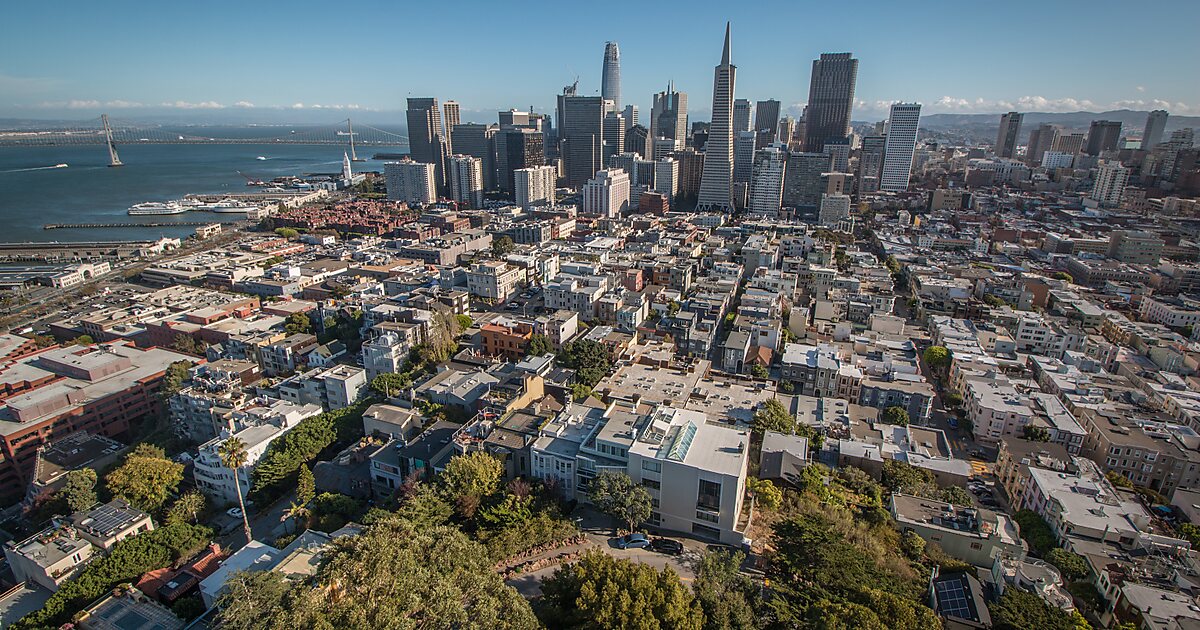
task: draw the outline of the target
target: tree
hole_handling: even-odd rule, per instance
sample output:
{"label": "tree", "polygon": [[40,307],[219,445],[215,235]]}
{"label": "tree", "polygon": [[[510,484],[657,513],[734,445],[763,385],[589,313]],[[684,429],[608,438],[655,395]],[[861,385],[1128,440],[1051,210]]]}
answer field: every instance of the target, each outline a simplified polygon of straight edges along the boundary
{"label": "tree", "polygon": [[552,353],[554,350],[553,345],[547,336],[540,334],[533,334],[528,343],[526,351],[527,356],[543,356]]}
{"label": "tree", "polygon": [[470,328],[474,323],[471,317],[465,314],[455,314],[455,320],[459,329],[464,331]]}
{"label": "tree", "polygon": [[305,333],[311,333],[312,329],[312,321],[307,313],[299,312],[293,312],[288,317],[285,324],[285,331],[290,335]]}
{"label": "tree", "polygon": [[302,505],[308,504],[316,497],[315,479],[311,470],[307,465],[303,465],[299,468],[297,480],[297,500]]}
{"label": "tree", "polygon": [[541,583],[546,606],[541,619],[549,627],[569,629],[624,628],[699,630],[703,627],[704,617],[700,604],[674,572],[667,568],[660,572],[649,565],[631,562],[594,551],[586,554],[576,563],[562,566]]}
{"label": "tree", "polygon": [[299,237],[299,232],[293,228],[283,227],[279,227],[274,230],[275,234],[286,239],[291,240]]}
{"label": "tree", "polygon": [[918,534],[914,531],[908,530],[901,535],[901,542],[900,549],[909,559],[917,561],[921,560],[924,556],[926,545],[926,541]]}
{"label": "tree", "polygon": [[248,457],[245,444],[239,437],[229,437],[218,448],[218,454],[223,467],[233,470],[235,490],[242,518],[245,538],[248,545],[252,540],[252,534],[248,521],[241,484],[241,468],[247,464]]}
{"label": "tree", "polygon": [[974,501],[970,493],[960,486],[951,486],[940,491],[939,499],[947,503],[964,507],[970,507],[974,505]]}
{"label": "tree", "polygon": [[1044,602],[1039,596],[1016,589],[1012,588],[1005,590],[999,601],[989,606],[994,628],[998,630],[1027,630],[1031,628],[1042,630],[1076,630],[1076,624],[1069,614]]}
{"label": "tree", "polygon": [[1191,523],[1181,523],[1178,527],[1178,534],[1183,538],[1189,541],[1194,549],[1200,549],[1200,527]]}
{"label": "tree", "polygon": [[772,398],[767,400],[753,413],[751,425],[754,431],[760,435],[768,431],[791,434],[795,425],[795,419],[783,404],[776,399]]}
{"label": "tree", "polygon": [[600,473],[592,480],[589,495],[592,502],[600,510],[627,524],[631,533],[635,526],[649,518],[652,511],[652,497],[646,488],[634,482],[629,476],[622,472],[605,471]]}
{"label": "tree", "polygon": [[751,374],[754,378],[765,379],[769,377],[769,371],[764,365],[757,363],[753,363],[750,369]]}
{"label": "tree", "polygon": [[1087,562],[1083,556],[1060,548],[1053,548],[1045,556],[1045,560],[1059,569],[1065,582],[1072,582],[1082,580],[1088,576],[1089,570]]}
{"label": "tree", "polygon": [[332,452],[361,438],[362,434],[362,414],[372,402],[370,398],[364,398],[350,407],[334,410],[304,419],[294,428],[272,441],[255,466],[250,498],[265,503],[272,501],[296,486],[300,466],[316,459],[318,455],[327,449]]}
{"label": "tree", "polygon": [[590,387],[594,387],[605,376],[612,367],[613,363],[607,347],[599,342],[585,339],[564,344],[559,358],[563,365],[576,370],[576,377],[579,382]]}
{"label": "tree", "polygon": [[1026,509],[1019,511],[1013,516],[1019,527],[1021,537],[1028,543],[1031,553],[1038,557],[1045,557],[1050,551],[1058,546],[1058,542],[1051,528],[1042,517],[1035,512]]}
{"label": "tree", "polygon": [[91,335],[84,334],[75,338],[72,343],[75,345],[92,345],[96,343]]}
{"label": "tree", "polygon": [[189,334],[179,333],[175,337],[171,345],[171,349],[183,353],[197,355],[202,355],[205,350],[204,344]]}
{"label": "tree", "polygon": [[151,514],[157,514],[165,504],[169,496],[175,493],[183,478],[184,465],[166,459],[164,449],[143,443],[136,446],[126,457],[122,465],[109,473],[105,478],[105,486],[112,495],[125,499],[133,506]]}
{"label": "tree", "polygon": [[1129,479],[1119,472],[1109,470],[1111,471],[1106,472],[1106,479],[1113,485],[1120,488],[1133,488],[1133,484]]}
{"label": "tree", "polygon": [[948,408],[956,408],[962,405],[963,399],[961,395],[955,392],[948,392],[942,396],[943,404]]}
{"label": "tree", "polygon": [[746,629],[760,628],[762,624],[754,608],[758,600],[758,589],[748,576],[740,572],[740,566],[745,556],[740,552],[709,552],[702,557],[693,586],[696,598],[704,612],[705,630]]}
{"label": "tree", "polygon": [[412,379],[407,374],[391,373],[382,373],[373,378],[370,384],[371,390],[377,395],[386,399],[398,396],[412,385]]}
{"label": "tree", "polygon": [[64,483],[56,494],[62,497],[68,509],[73,513],[85,510],[93,506],[97,501],[95,489],[97,481],[97,475],[95,470],[88,468],[84,468],[67,472],[64,477]]}
{"label": "tree", "polygon": [[323,554],[322,562],[313,579],[291,583],[274,572],[236,573],[218,604],[220,625],[235,630],[288,627],[303,628],[359,628],[383,626],[397,628],[494,628],[498,630],[525,630],[539,627],[527,602],[497,575],[484,548],[453,527],[441,526],[418,528],[400,519],[388,519],[369,526],[363,534],[336,539]]}
{"label": "tree", "polygon": [[949,366],[951,356],[949,350],[942,346],[931,346],[924,351],[923,356],[924,362],[932,368],[940,370]]}
{"label": "tree", "polygon": [[507,236],[501,236],[495,239],[492,244],[492,252],[497,256],[504,256],[512,252],[515,248],[513,240]]}
{"label": "tree", "polygon": [[910,423],[910,418],[907,410],[900,406],[893,405],[886,408],[881,415],[880,419],[883,423],[900,426],[906,426]]}
{"label": "tree", "polygon": [[196,523],[207,508],[208,501],[205,495],[198,491],[192,490],[182,494],[171,506],[168,510],[164,521],[169,524],[176,523]]}
{"label": "tree", "polygon": [[895,493],[899,492],[908,494],[923,484],[929,484],[935,481],[932,474],[928,471],[911,465],[901,460],[889,459],[882,465],[881,482],[890,492]]}
{"label": "tree", "polygon": [[1050,433],[1045,427],[1029,425],[1025,425],[1023,428],[1023,433],[1022,437],[1027,440],[1037,442],[1050,442]]}
{"label": "tree", "polygon": [[1064,272],[1059,272],[1053,273],[1052,278],[1065,281],[1069,283],[1074,283],[1074,279],[1070,273]]}
{"label": "tree", "polygon": [[498,491],[503,473],[503,467],[500,460],[488,453],[477,451],[472,453],[451,458],[439,478],[448,495],[454,499],[469,496],[479,500],[494,494]]}
{"label": "tree", "polygon": [[185,360],[172,362],[165,371],[160,389],[160,396],[165,400],[171,398],[182,388],[182,384],[187,381],[193,363]]}
{"label": "tree", "polygon": [[783,500],[783,493],[772,481],[750,477],[747,481],[747,490],[753,495],[756,504],[766,510],[773,511],[781,507]]}

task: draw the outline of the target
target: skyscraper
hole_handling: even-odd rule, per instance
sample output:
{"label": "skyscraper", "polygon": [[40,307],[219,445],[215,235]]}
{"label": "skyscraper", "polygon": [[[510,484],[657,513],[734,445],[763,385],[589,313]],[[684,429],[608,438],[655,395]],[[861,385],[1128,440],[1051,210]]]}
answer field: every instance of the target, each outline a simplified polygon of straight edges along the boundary
{"label": "skyscraper", "polygon": [[640,125],[635,125],[626,130],[623,152],[635,152],[640,155],[645,156],[650,154],[649,145],[649,131],[644,127]]}
{"label": "skyscraper", "polygon": [[721,63],[715,67],[713,95],[712,118],[706,143],[703,174],[699,191],[697,208],[702,211],[730,212],[734,211],[732,191],[733,157],[733,98],[735,86],[736,67],[731,64],[730,39],[730,23],[727,23]]}
{"label": "skyscraper", "polygon": [[608,41],[605,46],[602,76],[602,98],[613,102],[613,111],[620,111],[621,107],[620,74],[620,55],[617,43],[613,41]]}
{"label": "skyscraper", "polygon": [[1086,154],[1093,156],[1097,156],[1106,151],[1114,151],[1118,149],[1121,130],[1121,123],[1117,121],[1100,120],[1091,122],[1088,134],[1086,148]]}
{"label": "skyscraper", "polygon": [[542,132],[526,127],[509,127],[501,129],[495,136],[497,182],[501,189],[508,192],[514,191],[513,171],[520,169],[545,165],[544,142]]}
{"label": "skyscraper", "polygon": [[780,112],[780,101],[771,99],[757,102],[755,106],[755,115],[754,130],[760,132],[765,131],[769,132],[768,144],[775,142],[777,137]]}
{"label": "skyscraper", "polygon": [[444,116],[443,121],[443,135],[445,142],[445,152],[447,156],[460,152],[453,148],[452,136],[454,127],[460,123],[460,107],[457,101],[450,100],[443,103]]}
{"label": "skyscraper", "polygon": [[885,144],[884,159],[879,190],[893,192],[901,192],[907,190],[910,178],[921,109],[920,103],[896,103],[891,106]]}
{"label": "skyscraper", "polygon": [[1041,164],[1045,152],[1053,150],[1058,137],[1058,132],[1057,128],[1049,124],[1041,124],[1035,130],[1031,131],[1026,151],[1026,163],[1032,166],[1037,166]]}
{"label": "skyscraper", "polygon": [[451,155],[448,161],[449,167],[449,178],[451,197],[454,201],[464,204],[470,208],[481,208],[483,204],[483,184],[482,161],[476,157],[461,154]]}
{"label": "skyscraper", "polygon": [[609,158],[613,155],[623,152],[626,127],[623,114],[609,111],[605,116],[603,123],[603,142],[602,157],[603,163],[607,165]]}
{"label": "skyscraper", "polygon": [[749,195],[748,210],[752,212],[773,215],[779,212],[781,206],[786,158],[786,152],[776,145],[772,145],[757,151],[754,156],[753,170]]}
{"label": "skyscraper", "polygon": [[576,96],[576,89],[573,85],[565,88],[563,94],[559,95],[557,110],[560,154],[563,158],[566,186],[577,189],[585,184],[602,166],[604,99],[600,97]]}
{"label": "skyscraper", "polygon": [[850,53],[825,53],[813,61],[808,104],[805,115],[805,151],[818,152],[823,149],[825,141],[831,138],[840,138],[849,135],[852,110],[855,92],[858,62]]}
{"label": "skyscraper", "polygon": [[995,148],[995,155],[1002,158],[1011,158],[1015,157],[1023,114],[1016,112],[1009,112],[1001,116],[999,130]]}
{"label": "skyscraper", "polygon": [[434,178],[434,165],[407,160],[397,162],[389,162],[384,165],[385,181],[388,199],[405,202],[414,205],[422,205],[431,203],[437,199]]}
{"label": "skyscraper", "polygon": [[733,109],[733,130],[735,134],[739,132],[751,130],[751,102],[747,99],[735,99]]}
{"label": "skyscraper", "polygon": [[618,217],[629,209],[631,187],[629,175],[622,169],[608,169],[599,171],[581,188],[582,206],[581,213],[588,215],[609,218],[614,218]]}
{"label": "skyscraper", "polygon": [[485,190],[494,190],[498,187],[496,182],[495,143],[496,125],[487,125],[472,123],[460,123],[451,127],[451,143],[458,154],[469,155],[480,159],[483,176],[483,183]]}
{"label": "skyscraper", "polygon": [[673,200],[679,192],[680,180],[680,167],[679,162],[672,158],[668,157],[655,161],[655,167],[654,190],[659,193],[663,194],[669,202]]}
{"label": "skyscraper", "polygon": [[1153,110],[1148,115],[1142,137],[1141,150],[1148,151],[1161,142],[1165,130],[1165,126],[1168,118],[1168,112],[1164,110]]}
{"label": "skyscraper", "polygon": [[514,178],[514,195],[516,203],[526,210],[535,205],[555,205],[555,185],[556,177],[555,168],[551,166],[537,166],[526,168],[517,169],[513,172]]}
{"label": "skyscraper", "polygon": [[805,211],[815,216],[822,192],[822,175],[830,170],[831,162],[830,155],[823,153],[791,152],[787,157],[783,193],[783,205]]}
{"label": "skyscraper", "polygon": [[735,133],[734,142],[734,160],[733,183],[749,183],[752,175],[756,149],[755,144],[756,133],[752,131],[740,131]]}
{"label": "skyscraper", "polygon": [[411,158],[416,162],[435,165],[434,182],[439,188],[444,185],[443,168],[445,144],[441,112],[436,98],[429,97],[425,98],[408,98],[406,114]]}
{"label": "skyscraper", "polygon": [[631,104],[627,104],[623,110],[623,114],[625,122],[626,131],[639,123],[639,109],[637,105]]}
{"label": "skyscraper", "polygon": [[862,141],[859,153],[858,171],[858,193],[864,194],[877,192],[879,186],[886,140],[885,136],[865,136]]}
{"label": "skyscraper", "polygon": [[674,91],[673,82],[669,82],[666,90],[654,95],[649,130],[652,138],[666,137],[675,140],[678,147],[684,147],[687,137],[687,93]]}
{"label": "skyscraper", "polygon": [[1090,198],[1101,205],[1108,206],[1119,206],[1125,188],[1128,183],[1130,171],[1119,162],[1111,161],[1101,161],[1094,183],[1093,188],[1089,195]]}
{"label": "skyscraper", "polygon": [[1083,150],[1085,139],[1084,134],[1080,133],[1067,134],[1057,133],[1054,138],[1051,150],[1057,152],[1073,154],[1078,154]]}

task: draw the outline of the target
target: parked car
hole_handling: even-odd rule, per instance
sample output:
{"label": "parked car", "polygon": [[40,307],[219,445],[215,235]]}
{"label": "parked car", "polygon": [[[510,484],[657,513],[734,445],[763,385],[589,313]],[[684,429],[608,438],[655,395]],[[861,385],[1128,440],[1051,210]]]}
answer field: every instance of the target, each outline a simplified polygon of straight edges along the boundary
{"label": "parked car", "polygon": [[238,507],[229,508],[226,512],[230,517],[237,519],[241,519],[243,516],[242,510]]}
{"label": "parked car", "polygon": [[638,533],[632,533],[621,537],[616,540],[616,545],[619,549],[642,548],[650,546],[651,542],[644,534]]}
{"label": "parked car", "polygon": [[650,548],[659,552],[671,555],[679,555],[683,553],[684,547],[679,541],[667,538],[654,538],[650,544]]}

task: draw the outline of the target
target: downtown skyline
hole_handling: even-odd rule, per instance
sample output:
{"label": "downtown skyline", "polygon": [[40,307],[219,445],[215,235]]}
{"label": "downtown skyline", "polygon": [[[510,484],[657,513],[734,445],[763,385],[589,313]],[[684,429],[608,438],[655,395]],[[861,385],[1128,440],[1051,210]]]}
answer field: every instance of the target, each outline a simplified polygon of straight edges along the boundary
{"label": "downtown skyline", "polygon": [[[372,18],[347,29],[346,48],[307,45],[296,16],[244,7],[246,20],[221,23],[221,15],[174,23],[173,9],[142,18],[141,30],[82,4],[37,45],[29,37],[51,18],[31,7],[13,7],[13,22],[33,26],[0,39],[0,117],[34,118],[73,117],[103,110],[150,113],[175,112],[219,117],[237,112],[323,112],[402,112],[407,97],[433,96],[462,103],[463,121],[488,121],[502,108],[553,110],[555,94],[578,77],[580,95],[599,95],[605,41],[616,41],[621,47],[621,100],[649,112],[651,96],[672,80],[676,89],[694,95],[691,112],[695,120],[707,120],[711,77],[702,52],[728,19],[749,36],[739,48],[739,96],[753,100],[778,99],[785,115],[796,116],[807,99],[811,61],[824,52],[851,52],[860,62],[854,119],[881,120],[893,101],[921,101],[926,113],[1002,113],[1009,110],[1047,112],[1166,109],[1174,115],[1200,114],[1200,86],[1177,79],[1167,67],[1138,60],[1163,55],[1183,61],[1200,57],[1200,45],[1184,36],[1186,19],[1161,21],[1161,34],[1138,45],[1143,54],[1134,57],[1098,43],[1123,36],[1122,26],[1062,7],[1025,5],[1039,19],[1070,19],[1081,28],[1058,34],[1064,47],[1093,45],[1084,53],[1047,58],[1045,50],[1006,49],[1005,64],[995,64],[988,54],[947,55],[953,45],[927,46],[909,30],[967,34],[984,38],[1000,28],[978,15],[910,12],[902,15],[885,5],[872,6],[870,21],[835,7],[813,8],[817,15],[848,26],[793,42],[777,24],[764,25],[749,12],[696,4],[688,13],[674,11],[689,46],[665,48],[650,34],[663,7],[648,7],[649,19],[586,27],[568,37],[503,39],[498,53],[513,72],[482,71],[476,48],[465,46],[416,60],[407,52],[428,37],[417,27],[432,15],[404,14],[413,21],[401,26],[383,5],[371,9]],[[210,28],[227,45],[189,49],[168,46],[170,39],[199,33]],[[497,15],[486,34],[469,25],[462,37],[497,37],[514,16]],[[95,44],[104,61],[104,73],[70,58]],[[400,32],[406,45],[384,50],[369,42],[386,30]],[[1198,13],[1193,6],[1182,3],[1162,10],[1181,16]],[[490,16],[499,11],[483,4],[464,7]],[[548,16],[530,21],[553,32]],[[892,32],[879,22],[907,25]],[[379,67],[386,67],[388,80],[380,80]],[[170,23],[173,37],[160,32]]]}

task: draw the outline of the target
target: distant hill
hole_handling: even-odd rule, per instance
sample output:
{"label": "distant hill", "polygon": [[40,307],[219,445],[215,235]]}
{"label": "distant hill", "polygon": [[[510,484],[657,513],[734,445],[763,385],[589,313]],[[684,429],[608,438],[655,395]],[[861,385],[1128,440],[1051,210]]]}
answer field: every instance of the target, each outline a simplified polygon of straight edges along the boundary
{"label": "distant hill", "polygon": [[[1025,136],[1036,125],[1046,123],[1058,125],[1068,129],[1086,131],[1093,120],[1111,120],[1120,121],[1125,135],[1140,136],[1149,112],[1129,110],[1114,110],[1103,112],[1081,112],[1059,113],[1031,112],[1024,113],[1021,136]],[[993,133],[998,130],[1000,114],[958,114],[940,113],[921,117],[921,126],[930,130],[947,130],[952,129],[979,132],[991,129]],[[1173,115],[1168,118],[1167,132],[1186,127],[1200,127],[1200,116],[1177,116]]]}

